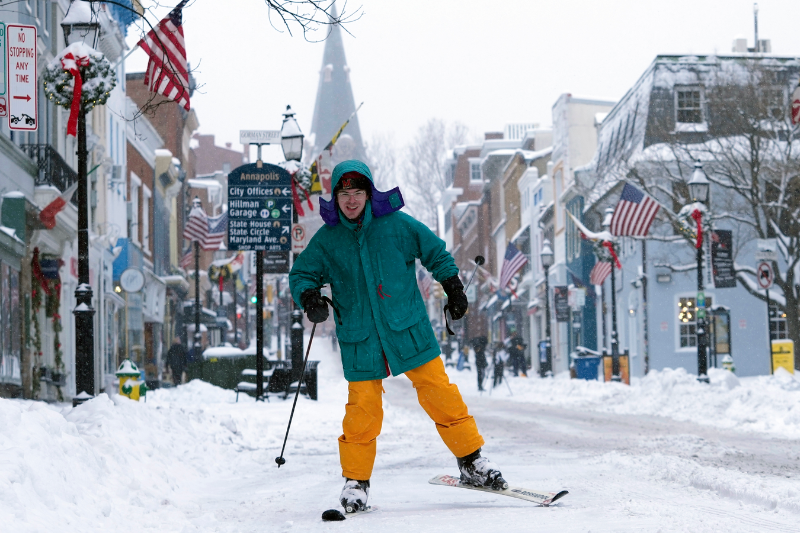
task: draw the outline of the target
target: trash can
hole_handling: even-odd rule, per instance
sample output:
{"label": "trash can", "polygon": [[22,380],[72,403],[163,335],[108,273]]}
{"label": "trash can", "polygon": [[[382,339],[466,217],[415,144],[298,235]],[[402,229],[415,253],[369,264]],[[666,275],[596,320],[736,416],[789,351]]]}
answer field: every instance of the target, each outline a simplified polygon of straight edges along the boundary
{"label": "trash can", "polygon": [[592,380],[598,380],[598,370],[600,362],[600,357],[596,356],[582,356],[574,358],[574,361],[577,379]]}

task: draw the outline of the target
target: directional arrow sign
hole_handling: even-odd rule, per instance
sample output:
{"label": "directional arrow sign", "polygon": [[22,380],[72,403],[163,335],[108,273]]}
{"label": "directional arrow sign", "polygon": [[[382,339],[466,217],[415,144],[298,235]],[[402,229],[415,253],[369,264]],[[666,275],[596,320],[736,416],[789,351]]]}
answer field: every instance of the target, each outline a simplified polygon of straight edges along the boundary
{"label": "directional arrow sign", "polygon": [[288,237],[291,226],[292,214],[291,198],[281,195],[285,191],[290,191],[291,177],[285,169],[274,165],[265,164],[260,168],[256,163],[241,166],[228,173],[228,250],[262,250],[268,252],[288,252],[291,248],[291,243]]}
{"label": "directional arrow sign", "polygon": [[282,192],[283,195],[287,195],[291,194],[291,190],[288,188],[284,188]]}
{"label": "directional arrow sign", "polygon": [[38,129],[37,80],[37,56],[36,52],[37,30],[35,26],[15,24],[9,24],[6,29],[6,52],[5,57],[8,76],[8,122],[10,130],[34,131]]}

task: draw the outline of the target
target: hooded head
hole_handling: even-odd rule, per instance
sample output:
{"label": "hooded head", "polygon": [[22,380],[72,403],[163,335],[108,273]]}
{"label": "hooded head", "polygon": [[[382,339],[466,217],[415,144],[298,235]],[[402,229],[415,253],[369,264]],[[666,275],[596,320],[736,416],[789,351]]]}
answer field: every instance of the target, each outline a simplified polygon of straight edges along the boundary
{"label": "hooded head", "polygon": [[330,226],[336,226],[339,222],[339,217],[336,199],[336,192],[343,189],[353,188],[366,190],[372,211],[372,216],[380,217],[401,209],[404,205],[403,199],[398,186],[386,192],[378,191],[375,187],[370,169],[364,162],[357,160],[348,160],[337,164],[333,171],[331,183],[332,191],[331,200],[327,201],[320,197],[319,201],[321,215],[326,224]]}

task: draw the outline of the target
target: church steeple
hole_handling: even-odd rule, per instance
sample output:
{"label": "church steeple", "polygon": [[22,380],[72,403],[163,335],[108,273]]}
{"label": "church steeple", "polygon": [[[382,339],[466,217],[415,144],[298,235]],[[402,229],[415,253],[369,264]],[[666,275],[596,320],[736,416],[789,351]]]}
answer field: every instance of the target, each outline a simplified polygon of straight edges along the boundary
{"label": "church steeple", "polygon": [[[310,136],[313,141],[312,149],[307,153],[311,157],[316,157],[356,108],[350,78],[350,69],[346,61],[340,26],[333,25],[325,43],[322,65],[320,71],[318,89],[312,122]],[[365,153],[357,114],[350,122],[334,148],[334,164],[345,159],[355,158],[364,160]],[[336,17],[336,8],[334,4],[332,16]]]}

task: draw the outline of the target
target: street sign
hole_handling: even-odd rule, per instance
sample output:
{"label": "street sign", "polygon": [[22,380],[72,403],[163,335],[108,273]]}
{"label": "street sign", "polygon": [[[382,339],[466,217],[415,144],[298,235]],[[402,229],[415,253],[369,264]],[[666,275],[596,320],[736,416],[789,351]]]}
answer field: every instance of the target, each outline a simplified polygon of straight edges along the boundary
{"label": "street sign", "polygon": [[757,272],[757,280],[758,284],[761,289],[769,290],[773,286],[774,275],[771,264],[765,261],[759,262],[756,268]]}
{"label": "street sign", "polygon": [[279,144],[281,140],[280,130],[240,130],[240,143],[245,145],[252,144]]}
{"label": "street sign", "polygon": [[7,95],[8,122],[10,130],[35,131],[38,127],[37,57],[36,53],[37,31],[35,26],[15,24],[9,24],[6,29],[6,57],[8,90]]}
{"label": "street sign", "polygon": [[263,274],[285,274],[289,273],[290,253],[289,251],[280,251],[276,252],[272,251],[264,252]]}
{"label": "street sign", "polygon": [[284,169],[275,165],[264,164],[260,167],[255,163],[240,166],[229,173],[228,178],[228,250],[290,251],[291,247],[292,195],[290,174]]}
{"label": "street sign", "polygon": [[306,234],[304,226],[301,224],[297,223],[292,225],[291,233],[292,239],[292,252],[298,254],[305,250],[306,242]]}
{"label": "street sign", "polygon": [[755,259],[757,262],[766,261],[778,261],[778,256],[777,252],[773,251],[760,251],[755,253]]}
{"label": "street sign", "polygon": [[6,24],[0,21],[0,65],[1,69],[0,78],[0,117],[7,117],[7,100],[6,96],[7,90],[7,76],[6,61],[7,57],[6,42]]}
{"label": "street sign", "polygon": [[557,322],[569,322],[569,318],[570,308],[568,298],[568,286],[555,286],[553,289],[553,293],[555,313]]}
{"label": "street sign", "polygon": [[715,288],[735,288],[737,285],[735,274],[733,258],[733,251],[732,230],[716,230],[712,232],[711,257],[711,261],[714,284]]}

